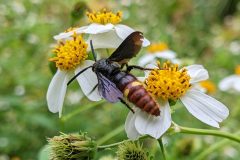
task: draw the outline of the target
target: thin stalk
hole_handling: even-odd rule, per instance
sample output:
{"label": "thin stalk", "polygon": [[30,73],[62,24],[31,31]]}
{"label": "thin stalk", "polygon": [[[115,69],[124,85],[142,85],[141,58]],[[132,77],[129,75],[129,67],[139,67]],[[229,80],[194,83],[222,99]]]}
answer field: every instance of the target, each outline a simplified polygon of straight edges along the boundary
{"label": "thin stalk", "polygon": [[225,139],[211,146],[207,149],[206,148],[203,152],[196,156],[194,160],[201,160],[206,159],[206,156],[212,153],[214,153],[212,152],[219,148],[221,148],[221,147],[226,145],[228,143],[233,141],[227,140],[229,139]]}
{"label": "thin stalk", "polygon": [[[205,150],[199,154],[198,155],[195,159],[196,160],[202,160],[206,158],[204,157],[206,157],[210,154],[214,152],[216,150],[227,145],[231,143],[233,141],[227,140],[229,139],[225,139],[220,141],[219,142],[212,145],[206,150]],[[235,134],[238,134],[239,136],[240,131],[239,131]]]}
{"label": "thin stalk", "polygon": [[[101,150],[102,149],[114,147],[119,145],[125,142],[133,141],[130,139],[126,139],[128,140],[125,140],[118,142],[107,145],[98,146],[97,148]],[[146,136],[142,136],[138,139],[141,140],[139,139],[143,139],[149,136],[144,135]]]}
{"label": "thin stalk", "polygon": [[225,132],[217,130],[200,129],[186,127],[180,126],[173,122],[174,126],[174,129],[175,133],[184,133],[188,134],[203,135],[211,135],[221,137],[223,137],[237,142],[240,143],[240,136]]}
{"label": "thin stalk", "polygon": [[105,136],[98,140],[98,145],[101,145],[108,141],[110,139],[117,135],[123,131],[124,131],[124,125],[122,125],[118,127],[109,133]]}
{"label": "thin stalk", "polygon": [[125,142],[132,141],[129,139],[127,140],[126,140],[114,143],[107,145],[98,146],[97,148],[100,149],[102,149],[114,147],[119,145]]}
{"label": "thin stalk", "polygon": [[96,102],[92,104],[92,103],[85,106],[82,106],[72,112],[70,112],[70,113],[66,115],[61,118],[62,122],[65,122],[71,118],[84,111],[88,110],[97,106],[101,104],[105,103],[105,101],[98,101],[100,102]]}
{"label": "thin stalk", "polygon": [[158,142],[163,156],[163,160],[166,160],[166,155],[164,146],[162,140],[162,138],[158,139]]}

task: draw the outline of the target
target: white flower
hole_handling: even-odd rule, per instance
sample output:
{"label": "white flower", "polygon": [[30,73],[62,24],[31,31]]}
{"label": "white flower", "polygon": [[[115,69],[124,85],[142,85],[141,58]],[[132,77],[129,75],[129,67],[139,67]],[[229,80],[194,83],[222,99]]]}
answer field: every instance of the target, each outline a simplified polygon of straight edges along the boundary
{"label": "white flower", "polygon": [[231,90],[236,92],[240,92],[240,75],[232,75],[230,76],[229,76],[220,81],[219,86],[220,90],[225,91],[231,91]]}
{"label": "white flower", "polygon": [[[229,110],[225,105],[213,98],[205,94],[200,91],[193,88],[191,86],[201,81],[208,79],[208,73],[206,69],[201,65],[192,65],[178,71],[178,65],[171,65],[166,62],[163,66],[163,70],[155,69],[151,71],[146,72],[145,78],[146,87],[148,91],[157,96],[160,103],[160,116],[153,116],[135,107],[135,112],[134,114],[130,112],[127,117],[125,124],[125,128],[128,138],[135,139],[142,135],[146,134],[158,139],[167,131],[171,124],[171,113],[169,104],[168,100],[175,100],[180,99],[183,104],[190,113],[195,117],[201,121],[211,126],[219,128],[219,123],[226,119],[229,114]],[[148,65],[147,68],[156,68],[156,66]],[[161,85],[161,89],[155,89],[160,87]],[[160,68],[160,64],[158,67]]]}
{"label": "white flower", "polygon": [[224,79],[220,81],[219,86],[220,90],[224,91],[228,91],[232,92],[230,91],[236,92],[240,92],[240,65],[238,65],[235,69],[235,74],[224,78]]}
{"label": "white flower", "polygon": [[[85,26],[77,28],[73,28],[67,31],[54,36],[54,39],[58,40],[62,40],[71,38],[71,34],[72,36],[75,31],[78,34],[84,33],[89,35],[87,42],[91,40],[94,42],[94,47],[95,49],[102,48],[117,48],[128,35],[135,31],[135,30],[127,26],[122,24],[118,24],[121,20],[121,16],[122,16],[121,12],[116,13],[118,14],[114,14],[111,12],[107,12],[104,10],[103,12],[93,13],[87,13],[88,19],[92,23],[87,26]],[[142,46],[144,47],[149,45],[151,43],[145,38],[144,37]],[[90,48],[87,49],[90,50]]]}
{"label": "white flower", "polygon": [[[74,74],[78,73],[85,68],[93,65],[96,62],[89,60],[85,60],[87,57],[87,50],[86,52],[87,45],[82,38],[82,37],[75,34],[73,39],[65,42],[65,43],[61,42],[57,48],[54,51],[57,55],[49,60],[55,62],[58,69],[51,81],[49,85],[46,98],[47,98],[47,102],[49,110],[54,113],[59,112],[59,117],[61,117],[63,104],[67,88],[67,84]],[[90,100],[95,101],[99,101],[101,98],[97,90],[95,90],[90,94],[92,90],[97,83],[97,78],[95,74],[92,69],[88,69],[79,76],[78,75],[77,80],[83,92]]]}
{"label": "white flower", "polygon": [[175,59],[176,57],[176,53],[168,48],[167,44],[162,42],[158,43],[151,44],[148,48],[148,52],[138,60],[140,61],[138,62],[140,66],[145,66],[147,64],[154,63],[154,62],[157,58],[170,60],[175,63],[176,62],[181,62],[177,59]]}

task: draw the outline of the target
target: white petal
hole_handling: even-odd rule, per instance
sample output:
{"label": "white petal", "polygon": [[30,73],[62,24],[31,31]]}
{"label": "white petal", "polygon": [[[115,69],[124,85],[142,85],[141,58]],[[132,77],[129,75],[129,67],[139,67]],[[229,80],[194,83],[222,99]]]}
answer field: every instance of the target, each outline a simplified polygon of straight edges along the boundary
{"label": "white petal", "polygon": [[[115,29],[118,36],[123,40],[133,32],[135,31],[135,30],[125,25],[119,24],[117,25],[115,25]],[[143,40],[142,46],[145,47],[150,45],[150,41],[145,38]]]}
{"label": "white petal", "polygon": [[190,83],[194,83],[205,80],[209,78],[208,71],[201,65],[191,65],[187,67],[186,68],[188,73],[191,78],[190,81]]}
{"label": "white petal", "polygon": [[[92,101],[97,101],[101,100],[101,96],[99,95],[98,88],[96,88],[89,96],[89,94],[96,85],[98,82],[96,74],[93,72],[91,68],[87,69],[87,70],[77,77],[77,80],[84,94]],[[94,64],[94,61],[86,60],[84,63],[84,64],[78,66],[80,67],[76,68],[75,73],[76,74],[85,68]]]}
{"label": "white petal", "polygon": [[140,66],[145,66],[145,65],[150,63],[154,61],[155,56],[151,54],[147,54],[143,56],[139,59],[139,62],[138,62]]}
{"label": "white petal", "polygon": [[151,44],[149,40],[145,38],[143,40],[142,46],[145,47],[149,46]]}
{"label": "white petal", "polygon": [[66,92],[67,87],[67,83],[69,79],[67,72],[62,71],[58,70],[51,81],[49,85],[46,98],[47,98],[47,102],[49,110],[54,113],[60,112],[59,113],[59,117],[61,117],[62,110],[64,99]]}
{"label": "white petal", "polygon": [[89,26],[88,24],[87,26],[83,26],[75,29],[74,31],[78,34],[85,33],[85,31]]}
{"label": "white petal", "polygon": [[172,59],[176,57],[176,53],[170,50],[167,50],[165,51],[154,53],[156,56],[157,57],[159,58]]}
{"label": "white petal", "polygon": [[171,116],[170,107],[168,103],[168,102],[164,104],[166,105],[161,105],[160,111],[160,116],[153,116],[143,111],[136,112],[135,114],[138,114],[136,115],[135,126],[137,131],[142,135],[147,134],[157,139],[159,138],[167,131],[171,124]]}
{"label": "white petal", "polygon": [[55,40],[64,40],[72,38],[71,37],[74,33],[75,32],[78,34],[83,33],[84,30],[88,28],[88,26],[82,26],[84,27],[80,27],[68,32],[63,32],[55,36],[54,37]]}
{"label": "white petal", "polygon": [[71,36],[72,36],[74,32],[72,31],[68,32],[63,32],[59,34],[54,36],[54,39],[57,40],[62,40],[71,38]]}
{"label": "white petal", "polygon": [[145,81],[145,77],[137,77],[137,78],[140,82],[144,82]]}
{"label": "white petal", "polygon": [[234,86],[234,89],[238,92],[240,92],[240,78],[239,76],[239,80],[235,82],[233,88]]}
{"label": "white petal", "polygon": [[203,122],[211,126],[219,128],[219,124],[218,123],[224,121],[222,120],[226,119],[229,114],[229,110],[228,109],[225,105],[213,98],[199,91],[192,89],[186,93],[186,95],[181,98],[182,103],[183,103],[189,112],[198,119]]}
{"label": "white petal", "polygon": [[119,24],[118,25],[114,25],[116,26],[114,27],[118,36],[122,39],[124,40],[128,36],[133,32],[135,31],[135,30],[125,25]]}
{"label": "white petal", "polygon": [[220,90],[225,91],[233,89],[233,90],[237,90],[238,86],[240,82],[240,76],[234,75],[230,75],[232,76],[227,77],[220,81],[219,86]]}
{"label": "white petal", "polygon": [[137,139],[140,135],[137,131],[135,127],[135,124],[136,114],[134,114],[131,112],[129,112],[126,119],[125,124],[125,130],[127,134],[127,136],[128,138],[133,140]]}
{"label": "white petal", "polygon": [[198,90],[204,93],[208,92],[207,91],[206,88],[205,88],[200,85],[200,83],[197,83],[193,84],[191,88],[194,89]]}
{"label": "white petal", "polygon": [[[111,31],[107,32],[99,34],[93,35],[93,34],[89,36],[89,37],[87,41],[88,44],[90,43],[90,41],[91,39],[94,47],[94,49],[101,48],[116,48],[121,44],[123,40],[117,36],[117,35],[115,31]],[[88,51],[90,51],[90,46],[89,44],[88,46]]]}
{"label": "white petal", "polygon": [[92,34],[97,34],[107,32],[114,29],[112,28],[115,27],[111,24],[110,23],[105,25],[95,23],[91,23],[93,24],[90,24],[87,28],[83,30],[83,33]]}

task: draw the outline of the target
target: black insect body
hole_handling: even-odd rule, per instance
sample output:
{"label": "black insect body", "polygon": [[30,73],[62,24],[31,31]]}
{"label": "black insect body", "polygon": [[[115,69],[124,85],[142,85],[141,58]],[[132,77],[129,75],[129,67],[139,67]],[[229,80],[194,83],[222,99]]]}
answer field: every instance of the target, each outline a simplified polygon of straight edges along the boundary
{"label": "black insect body", "polygon": [[[136,106],[150,114],[156,116],[160,115],[159,105],[153,98],[146,90],[143,85],[140,81],[138,81],[136,77],[129,73],[130,70],[134,68],[144,70],[144,68],[137,66],[128,66],[127,64],[128,60],[135,56],[141,48],[142,42],[143,37],[141,32],[134,32],[129,35],[115,51],[109,58],[96,61],[96,56],[91,42],[92,52],[94,56],[96,63],[92,66],[88,67],[81,71],[68,82],[68,84],[72,82],[75,78],[89,68],[92,68],[93,72],[95,72],[97,76],[98,80],[98,84],[94,87],[92,91],[98,87],[99,92],[101,96],[111,103],[115,103],[119,101],[126,105],[132,112],[134,112],[124,100],[125,97]],[[122,70],[123,65],[127,65],[127,71]]]}

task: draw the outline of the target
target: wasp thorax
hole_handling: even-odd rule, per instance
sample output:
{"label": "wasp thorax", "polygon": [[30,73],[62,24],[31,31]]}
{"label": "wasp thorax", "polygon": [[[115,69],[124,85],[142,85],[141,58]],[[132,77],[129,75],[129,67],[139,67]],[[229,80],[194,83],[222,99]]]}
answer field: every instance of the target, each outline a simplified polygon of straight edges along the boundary
{"label": "wasp thorax", "polygon": [[56,57],[51,58],[50,61],[52,61],[56,63],[56,67],[57,67],[62,70],[71,70],[76,68],[76,66],[82,62],[88,57],[87,52],[87,44],[83,39],[81,35],[77,35],[76,32],[72,37],[72,39],[71,40],[61,41],[59,43],[56,47],[53,52],[56,54]]}
{"label": "wasp thorax", "polygon": [[187,69],[183,69],[179,70],[177,64],[172,64],[170,62],[164,63],[162,69],[159,62],[158,68],[155,69],[150,72],[145,82],[146,82],[147,90],[153,95],[157,98],[160,98],[164,100],[176,100],[185,94],[187,90],[191,87],[190,81],[190,77],[187,73]]}
{"label": "wasp thorax", "polygon": [[120,69],[120,66],[115,63],[109,62],[109,60],[107,59],[100,59],[102,60],[98,60],[93,66],[93,71],[95,72],[99,72],[103,74],[109,75],[115,71]]}

